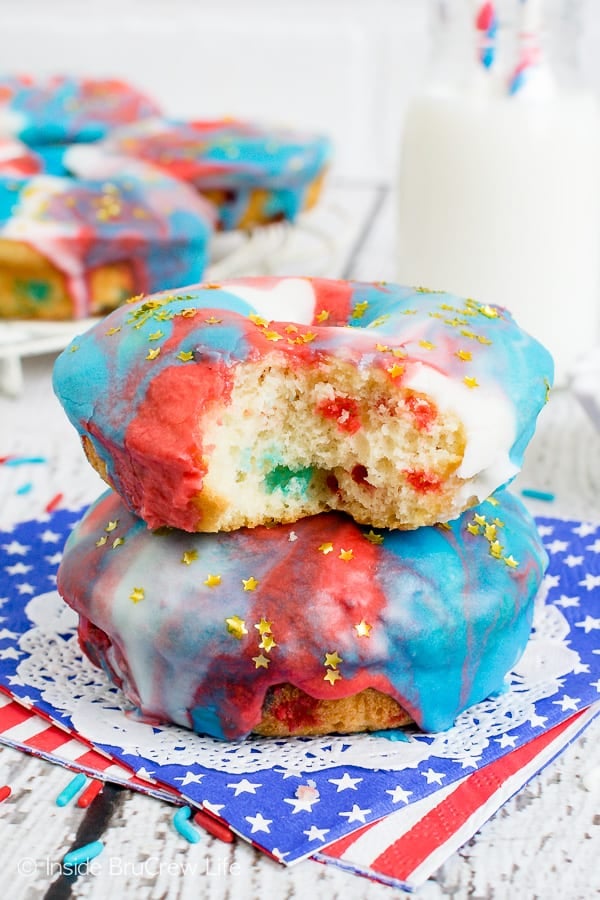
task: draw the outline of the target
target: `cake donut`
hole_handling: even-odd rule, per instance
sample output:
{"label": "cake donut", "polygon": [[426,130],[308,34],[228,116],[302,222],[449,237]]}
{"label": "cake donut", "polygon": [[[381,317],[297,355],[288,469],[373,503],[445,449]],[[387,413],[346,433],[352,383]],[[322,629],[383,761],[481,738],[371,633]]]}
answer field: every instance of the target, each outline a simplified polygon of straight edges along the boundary
{"label": "cake donut", "polygon": [[303,735],[397,727],[411,720],[427,732],[447,729],[464,709],[498,691],[525,648],[530,631],[534,598],[548,560],[531,518],[517,499],[503,491],[449,524],[410,531],[381,531],[359,526],[343,514],[332,513],[306,518],[294,525],[245,529],[229,534],[189,534],[174,530],[149,531],[111,491],[102,496],[87,512],[68,539],[58,573],[58,592],[78,614],[81,647],[94,664],[103,668],[144,718],[156,722],[173,722],[220,739],[235,740],[253,732],[265,735]]}
{"label": "cake donut", "polygon": [[152,99],[124,81],[112,79],[100,79],[59,75],[39,78],[26,75],[5,75],[0,78],[0,136],[19,138],[32,146],[46,144],[95,141],[103,137],[114,127],[159,114],[159,108]]}
{"label": "cake donut", "polygon": [[195,286],[142,298],[119,309],[72,342],[54,363],[54,388],[93,465],[130,508],[153,528],[168,525],[188,531],[220,531],[275,522],[289,522],[333,508],[347,512],[357,521],[382,527],[411,528],[448,520],[483,499],[516,475],[552,378],[552,358],[534,339],[519,329],[507,311],[449,295],[400,286],[290,277],[236,280]]}
{"label": "cake donut", "polygon": [[173,176],[189,182],[219,209],[219,228],[226,230],[246,228],[282,219],[293,221],[300,212],[314,206],[320,194],[325,172],[330,161],[331,149],[329,140],[325,136],[282,129],[270,129],[253,123],[231,119],[211,121],[175,121],[155,118],[124,127],[113,132],[93,150],[132,156],[154,164]]}
{"label": "cake donut", "polygon": [[93,180],[82,169],[76,177],[48,175],[42,172],[12,177],[8,162],[0,163],[0,317],[52,320],[76,319],[106,313],[133,295],[167,288],[202,277],[215,216],[209,205],[188,186],[144,164],[116,159],[106,160],[101,170],[96,166]]}

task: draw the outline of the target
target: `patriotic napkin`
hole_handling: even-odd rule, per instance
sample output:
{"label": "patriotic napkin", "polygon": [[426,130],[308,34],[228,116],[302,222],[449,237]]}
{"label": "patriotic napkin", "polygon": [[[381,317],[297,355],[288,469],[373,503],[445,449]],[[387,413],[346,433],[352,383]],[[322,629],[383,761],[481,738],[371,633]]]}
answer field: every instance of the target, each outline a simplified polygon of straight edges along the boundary
{"label": "patriotic napkin", "polygon": [[507,691],[461,714],[454,728],[441,734],[397,733],[312,739],[253,739],[228,745],[175,727],[152,728],[135,720],[119,692],[107,685],[103,674],[80,657],[73,615],[55,593],[54,580],[65,537],[82,512],[60,510],[39,520],[21,523],[0,535],[0,686],[62,725],[75,730],[138,776],[178,790],[184,798],[222,816],[235,832],[288,864],[314,854],[342,837],[461,781],[469,771],[478,772],[589,706],[600,694],[599,662],[600,527],[586,523],[540,518],[539,528],[552,560],[537,603],[534,630],[526,652],[511,676]]}
{"label": "patriotic napkin", "polygon": [[[484,768],[465,777],[458,782],[354,832],[315,854],[314,859],[404,890],[414,890],[428,878],[450,855],[467,841],[496,810],[579,735],[600,710],[600,701]],[[89,746],[74,733],[54,725],[46,718],[0,692],[0,742],[102,780],[111,781],[173,803],[181,803],[184,799],[175,791],[158,787],[152,782],[140,778]]]}

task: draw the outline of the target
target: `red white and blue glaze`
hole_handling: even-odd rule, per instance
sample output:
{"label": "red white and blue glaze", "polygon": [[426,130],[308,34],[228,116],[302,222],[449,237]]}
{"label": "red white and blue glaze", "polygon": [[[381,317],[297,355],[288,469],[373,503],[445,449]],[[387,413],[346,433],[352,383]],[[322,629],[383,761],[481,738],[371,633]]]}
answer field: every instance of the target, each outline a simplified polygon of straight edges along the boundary
{"label": "red white and blue glaze", "polygon": [[[81,318],[90,315],[89,269],[112,263],[127,262],[132,269],[134,293],[160,290],[202,277],[214,221],[214,211],[191,187],[139,162],[114,158],[104,160],[102,167],[95,166],[93,175],[82,166],[76,177],[46,174],[44,158],[32,151],[22,154],[16,141],[4,159],[0,158],[0,238],[25,243],[42,255],[64,276],[72,304],[72,318]],[[43,304],[45,295],[41,290],[38,303]]]}
{"label": "red white and blue glaze", "polygon": [[9,176],[15,176],[20,177],[37,173],[42,170],[42,162],[36,153],[20,141],[9,137],[0,137],[0,176],[4,177]]}
{"label": "red white and blue glaze", "polygon": [[[522,654],[530,633],[534,600],[547,560],[533,521],[517,498],[504,490],[449,524],[410,531],[376,531],[359,526],[339,512],[306,518],[292,525],[243,529],[228,533],[193,535],[169,529],[152,532],[127,510],[117,495],[108,491],[88,511],[68,539],[58,574],[58,591],[80,616],[79,632],[82,649],[122,689],[142,717],[155,722],[171,721],[223,740],[243,739],[258,723],[268,687],[289,682],[315,698],[338,699],[371,687],[393,697],[426,732],[447,729],[462,710],[502,689],[505,676]],[[277,709],[290,728],[302,725],[302,708]]]}
{"label": "red white and blue glaze", "polygon": [[153,100],[129,84],[116,79],[99,79],[58,75],[44,78],[21,75],[5,75],[0,77],[0,136],[15,136],[32,146],[47,144],[94,141],[102,138],[115,127],[159,114],[159,108]]}
{"label": "red white and blue glaze", "polygon": [[[311,188],[323,173],[331,160],[331,144],[326,136],[283,129],[266,128],[253,123],[231,119],[211,121],[175,121],[163,119],[149,119],[114,131],[93,150],[132,156],[153,164],[172,175],[188,182],[201,192],[209,192],[219,207],[219,224],[223,230],[235,229],[255,217],[263,221],[282,219],[293,221],[304,208],[311,205]],[[264,193],[255,212],[250,212],[250,205],[257,202],[256,189]],[[222,194],[218,199],[213,196],[214,192]]]}
{"label": "red white and blue glaze", "polygon": [[[447,410],[460,415],[466,435],[464,456],[457,473],[464,483],[459,490],[463,509],[475,498],[482,501],[517,474],[553,377],[552,358],[538,342],[517,327],[508,311],[438,292],[383,283],[366,283],[290,277],[237,279],[217,285],[195,285],[126,304],[72,342],[59,357],[54,368],[54,388],[70,420],[106,466],[109,483],[152,528],[165,524],[189,531],[202,530],[196,500],[206,475],[198,423],[206,408],[229,402],[237,366],[277,352],[293,368],[316,366],[329,354],[360,367],[380,367],[389,378],[390,388],[422,393],[429,398],[428,419],[422,422],[415,411],[415,426],[426,428],[433,417]],[[423,472],[423,489],[432,483]]]}

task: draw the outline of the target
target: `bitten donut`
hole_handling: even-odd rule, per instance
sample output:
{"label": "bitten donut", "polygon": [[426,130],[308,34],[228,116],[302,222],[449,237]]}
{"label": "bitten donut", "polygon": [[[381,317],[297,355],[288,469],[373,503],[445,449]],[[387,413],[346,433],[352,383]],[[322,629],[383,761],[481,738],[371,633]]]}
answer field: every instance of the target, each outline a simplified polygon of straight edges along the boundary
{"label": "bitten donut", "polygon": [[114,127],[159,114],[159,108],[153,100],[134,87],[121,80],[85,78],[59,75],[39,78],[27,75],[5,75],[0,77],[0,136],[16,137],[33,146],[46,144],[95,141],[103,137]]}
{"label": "bitten donut", "polygon": [[533,601],[547,561],[534,524],[518,500],[504,491],[446,526],[392,532],[361,528],[343,514],[331,513],[304,519],[295,525],[244,529],[230,534],[192,535],[173,530],[149,531],[112,492],[104,495],[87,513],[68,539],[58,574],[58,591],[79,616],[79,637],[84,652],[110,676],[144,717],[159,722],[170,721],[221,739],[238,739],[253,731],[265,735],[319,734],[396,727],[412,719],[427,732],[448,729],[461,711],[502,688],[504,678],[523,652],[530,632]]}
{"label": "bitten donut", "polygon": [[15,166],[43,167],[43,159],[32,152],[21,159],[13,148],[13,156],[0,161],[0,317],[52,320],[76,319],[106,313],[131,296],[170,287],[202,277],[214,220],[212,209],[192,188],[146,165],[130,160],[106,160],[101,170],[95,168],[95,178],[88,178],[83,168],[76,177],[35,174],[28,177],[15,174]]}
{"label": "bitten donut", "polygon": [[453,518],[515,476],[553,374],[549,353],[516,326],[508,312],[449,295],[393,285],[292,278],[248,279],[190,287],[141,299],[118,310],[71,343],[55,363],[53,386],[68,416],[81,435],[88,458],[105,479],[152,529],[164,524],[190,531],[219,531],[272,522],[288,522],[329,509],[344,510],[358,521],[383,527],[412,528]]}
{"label": "bitten donut", "polygon": [[282,219],[293,221],[300,212],[314,206],[320,194],[325,173],[330,161],[331,149],[329,140],[325,136],[282,129],[270,129],[253,123],[235,120],[199,121],[184,122],[159,119],[150,119],[116,130],[101,144],[94,147],[94,152],[133,156],[153,164],[170,174],[190,183],[219,209],[219,227],[225,230],[250,227]]}

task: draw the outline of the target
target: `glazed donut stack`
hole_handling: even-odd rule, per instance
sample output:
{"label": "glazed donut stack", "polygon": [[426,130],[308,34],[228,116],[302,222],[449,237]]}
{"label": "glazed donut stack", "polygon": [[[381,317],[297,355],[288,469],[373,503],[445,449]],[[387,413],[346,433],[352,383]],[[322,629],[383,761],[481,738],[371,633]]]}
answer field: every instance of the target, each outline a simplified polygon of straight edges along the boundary
{"label": "glazed donut stack", "polygon": [[446,730],[464,709],[498,691],[526,645],[546,558],[533,522],[518,500],[504,489],[516,473],[553,379],[548,352],[516,325],[506,310],[419,288],[299,278],[245,279],[138,297],[74,340],[56,361],[54,388],[91,462],[112,489],[93,505],[68,540],[58,578],[59,593],[79,613],[81,647],[93,662],[105,669],[142,716],[151,721],[171,721],[223,740],[250,735],[301,735],[394,728],[411,721],[428,731]]}

